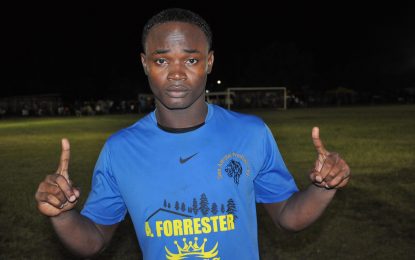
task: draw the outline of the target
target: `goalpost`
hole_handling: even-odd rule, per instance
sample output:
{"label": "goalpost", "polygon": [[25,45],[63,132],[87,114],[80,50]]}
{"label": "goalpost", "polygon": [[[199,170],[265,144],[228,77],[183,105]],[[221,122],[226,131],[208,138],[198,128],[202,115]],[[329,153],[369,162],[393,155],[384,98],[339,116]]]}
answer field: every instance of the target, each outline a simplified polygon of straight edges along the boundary
{"label": "goalpost", "polygon": [[237,87],[233,88],[231,87],[226,89],[226,97],[225,101],[228,109],[232,107],[240,108],[249,107],[277,108],[285,110],[287,109],[287,91],[286,87],[249,87],[245,88]]}
{"label": "goalpost", "polygon": [[230,97],[234,96],[234,92],[223,91],[215,92],[211,92],[207,90],[206,91],[206,95],[205,93],[206,100],[209,104],[210,103],[222,106],[222,107],[226,107],[226,101],[229,95]]}

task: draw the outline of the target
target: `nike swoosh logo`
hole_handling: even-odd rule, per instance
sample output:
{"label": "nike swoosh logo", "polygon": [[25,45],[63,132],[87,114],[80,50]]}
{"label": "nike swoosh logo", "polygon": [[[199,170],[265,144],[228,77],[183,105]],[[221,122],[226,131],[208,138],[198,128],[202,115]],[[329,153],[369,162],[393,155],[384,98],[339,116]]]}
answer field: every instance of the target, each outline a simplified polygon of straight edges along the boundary
{"label": "nike swoosh logo", "polygon": [[181,164],[184,164],[185,163],[192,158],[198,154],[199,153],[196,153],[186,158],[181,158],[180,156],[180,160],[179,160]]}

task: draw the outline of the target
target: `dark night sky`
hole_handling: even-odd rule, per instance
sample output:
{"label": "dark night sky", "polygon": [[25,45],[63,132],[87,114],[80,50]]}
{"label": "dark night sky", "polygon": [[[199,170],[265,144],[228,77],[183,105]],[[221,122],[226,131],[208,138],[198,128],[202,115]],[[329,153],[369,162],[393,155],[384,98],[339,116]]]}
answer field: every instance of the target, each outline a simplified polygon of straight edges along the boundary
{"label": "dark night sky", "polygon": [[155,1],[152,7],[146,7],[139,1],[123,4],[119,3],[47,4],[18,4],[6,8],[3,36],[5,72],[1,79],[2,90],[0,96],[52,93],[59,93],[79,97],[101,97],[133,94],[149,91],[139,62],[140,36],[142,25],[151,15],[165,7],[180,7],[189,8],[201,14],[211,25],[214,35],[215,65],[209,80],[209,85],[219,79],[224,82],[223,86],[267,86],[286,85],[297,91],[307,84],[311,89],[322,90],[342,86],[361,91],[376,92],[415,86],[415,9],[408,4],[412,1],[394,1],[383,4],[375,3],[369,4],[364,1],[278,1],[272,5],[267,1],[252,1],[248,4],[237,3],[232,7],[224,7],[223,2],[205,1],[194,1],[192,5],[182,1]]}

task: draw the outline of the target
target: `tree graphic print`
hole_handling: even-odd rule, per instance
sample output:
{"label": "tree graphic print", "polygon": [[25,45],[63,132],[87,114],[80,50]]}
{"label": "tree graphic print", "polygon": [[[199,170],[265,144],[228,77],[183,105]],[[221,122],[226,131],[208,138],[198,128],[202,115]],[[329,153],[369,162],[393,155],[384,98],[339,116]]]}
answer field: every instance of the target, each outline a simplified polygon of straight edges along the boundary
{"label": "tree graphic print", "polygon": [[216,203],[212,203],[211,210],[212,214],[216,215],[218,211],[218,208]]}
{"label": "tree graphic print", "polygon": [[200,210],[204,216],[206,216],[210,210],[208,201],[207,197],[205,193],[203,193],[201,194],[200,203]]}
{"label": "tree graphic print", "polygon": [[195,197],[193,200],[193,206],[192,204],[194,216],[195,215],[199,214],[198,213],[198,205],[197,200]]}
{"label": "tree graphic print", "polygon": [[237,219],[237,215],[235,214],[237,210],[236,209],[236,205],[232,198],[230,198],[227,202],[227,208],[226,212],[229,214],[233,214],[234,215],[234,219]]}
{"label": "tree graphic print", "polygon": [[175,201],[173,208],[171,203],[165,198],[163,202],[163,207],[169,209],[174,208],[177,212],[181,212],[186,213],[184,212],[192,213],[196,216],[200,211],[203,216],[211,215],[210,214],[214,215],[221,214],[232,214],[236,220],[237,206],[232,198],[228,199],[226,204],[214,202],[210,203],[206,194],[202,193],[199,200],[193,198],[191,206],[187,206],[185,202]]}

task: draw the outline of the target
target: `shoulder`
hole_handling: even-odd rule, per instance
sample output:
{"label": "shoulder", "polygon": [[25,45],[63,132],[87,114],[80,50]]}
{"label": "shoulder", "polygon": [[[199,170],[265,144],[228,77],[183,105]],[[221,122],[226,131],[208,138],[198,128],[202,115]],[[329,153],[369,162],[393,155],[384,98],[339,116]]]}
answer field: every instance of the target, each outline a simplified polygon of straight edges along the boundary
{"label": "shoulder", "polygon": [[106,141],[106,145],[109,146],[118,146],[126,142],[130,142],[136,139],[146,135],[147,135],[147,137],[152,130],[152,126],[155,124],[152,124],[153,121],[151,117],[151,114],[148,114],[133,124],[129,126],[119,130],[111,135],[109,137]]}
{"label": "shoulder", "polygon": [[214,110],[214,114],[216,119],[227,125],[232,125],[236,127],[240,127],[241,130],[262,130],[266,128],[266,125],[262,118],[255,115],[237,112],[225,109],[216,105],[212,105]]}

